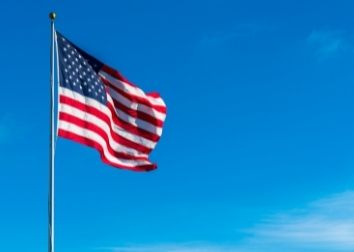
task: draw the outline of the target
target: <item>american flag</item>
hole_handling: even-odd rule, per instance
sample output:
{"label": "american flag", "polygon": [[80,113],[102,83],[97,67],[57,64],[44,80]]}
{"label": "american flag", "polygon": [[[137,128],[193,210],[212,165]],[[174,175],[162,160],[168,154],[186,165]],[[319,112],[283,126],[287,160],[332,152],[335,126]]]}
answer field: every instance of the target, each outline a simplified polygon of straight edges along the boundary
{"label": "american flag", "polygon": [[56,33],[60,74],[59,75],[59,108],[58,135],[94,148],[99,151],[102,160],[106,163],[115,167],[137,171],[149,171],[158,167],[148,159],[148,155],[155,147],[162,133],[162,129],[166,114],[166,105],[158,93],[145,93],[138,87],[127,80],[116,70],[104,64],[78,47],[58,32]]}

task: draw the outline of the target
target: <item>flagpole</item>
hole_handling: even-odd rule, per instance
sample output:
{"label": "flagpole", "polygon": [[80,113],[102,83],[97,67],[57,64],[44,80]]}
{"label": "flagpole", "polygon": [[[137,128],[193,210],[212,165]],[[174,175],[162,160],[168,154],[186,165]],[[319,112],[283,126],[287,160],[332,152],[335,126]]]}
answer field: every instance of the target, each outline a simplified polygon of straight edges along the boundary
{"label": "flagpole", "polygon": [[48,228],[48,252],[54,252],[54,193],[55,171],[54,160],[55,148],[54,150],[55,138],[55,131],[54,112],[55,114],[54,105],[54,98],[55,100],[54,93],[54,75],[55,41],[55,34],[54,21],[56,17],[55,12],[50,12],[49,16],[51,23],[51,43],[50,66],[50,141],[49,156],[50,154],[49,161],[49,184],[48,207],[48,219],[49,223]]}

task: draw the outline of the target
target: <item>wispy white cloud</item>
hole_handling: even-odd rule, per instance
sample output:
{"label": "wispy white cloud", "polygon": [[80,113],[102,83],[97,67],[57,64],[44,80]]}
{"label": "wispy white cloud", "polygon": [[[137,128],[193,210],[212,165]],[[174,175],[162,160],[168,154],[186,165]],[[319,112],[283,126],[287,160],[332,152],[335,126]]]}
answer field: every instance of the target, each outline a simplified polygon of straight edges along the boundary
{"label": "wispy white cloud", "polygon": [[275,27],[270,25],[265,24],[247,23],[242,23],[237,25],[231,29],[222,31],[218,31],[213,33],[206,34],[200,39],[200,44],[206,46],[221,46],[226,43],[231,42],[237,39],[244,38],[249,38],[258,35],[273,31],[275,30]]}
{"label": "wispy white cloud", "polygon": [[314,51],[319,60],[323,60],[336,55],[340,53],[348,51],[351,47],[346,37],[344,32],[339,31],[323,30],[314,30],[308,35],[307,42]]}
{"label": "wispy white cloud", "polygon": [[202,242],[159,244],[103,248],[97,249],[101,251],[120,252],[265,252],[277,252],[281,251],[294,252],[307,252],[311,251],[322,252],[350,252],[354,251],[354,191],[348,191],[342,193],[330,196],[326,198],[309,203],[305,208],[288,211],[271,216],[261,221],[253,227],[244,232],[249,235],[243,240],[234,244],[213,244],[206,242]]}
{"label": "wispy white cloud", "polygon": [[316,248],[316,251],[354,251],[354,191],[350,191],[339,194],[317,201],[313,202],[305,209],[295,210],[285,214],[278,214],[267,219],[249,231],[253,236],[249,242],[256,242],[271,245],[281,244],[296,248]]}

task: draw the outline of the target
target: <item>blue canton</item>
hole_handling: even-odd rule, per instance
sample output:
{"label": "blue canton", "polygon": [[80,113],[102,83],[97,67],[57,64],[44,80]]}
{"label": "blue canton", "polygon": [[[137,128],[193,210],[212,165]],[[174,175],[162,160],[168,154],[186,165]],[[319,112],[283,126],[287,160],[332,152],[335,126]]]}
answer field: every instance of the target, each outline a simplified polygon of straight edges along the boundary
{"label": "blue canton", "polygon": [[99,77],[98,72],[102,65],[102,63],[86,53],[64,37],[59,33],[57,33],[60,75],[60,86],[70,89],[85,96],[96,100],[103,104],[106,104],[107,98],[104,84],[102,82]]}

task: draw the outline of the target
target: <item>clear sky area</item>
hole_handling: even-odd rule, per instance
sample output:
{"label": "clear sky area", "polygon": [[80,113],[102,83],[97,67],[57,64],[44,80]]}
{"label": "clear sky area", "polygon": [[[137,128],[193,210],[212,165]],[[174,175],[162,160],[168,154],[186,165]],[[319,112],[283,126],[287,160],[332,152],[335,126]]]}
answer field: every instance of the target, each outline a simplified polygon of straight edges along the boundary
{"label": "clear sky area", "polygon": [[129,1],[111,0],[91,1],[87,0],[31,1],[1,1],[0,14],[1,48],[0,137],[0,252],[47,252],[47,215],[49,132],[49,80],[50,24],[47,14],[54,9],[57,13],[56,28],[77,45],[107,64],[118,69],[130,80],[146,91],[158,91],[166,102],[168,110],[163,135],[150,159],[158,164],[158,169],[147,174],[113,168],[102,163],[96,150],[64,139],[58,139],[56,146],[56,252],[322,252],[354,252],[354,2],[342,0],[279,0],[259,1],[253,0]]}

